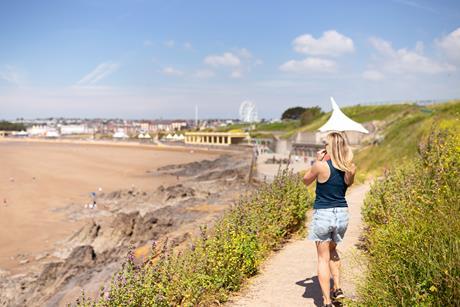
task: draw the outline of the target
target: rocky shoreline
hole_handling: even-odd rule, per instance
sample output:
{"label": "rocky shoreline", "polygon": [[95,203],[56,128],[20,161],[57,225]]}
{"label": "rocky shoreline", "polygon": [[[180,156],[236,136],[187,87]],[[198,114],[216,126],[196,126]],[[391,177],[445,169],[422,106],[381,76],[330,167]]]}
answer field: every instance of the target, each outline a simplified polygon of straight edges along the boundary
{"label": "rocky shoreline", "polygon": [[141,190],[133,186],[127,189],[98,194],[97,210],[84,210],[72,204],[60,210],[71,220],[86,220],[85,225],[71,236],[59,243],[51,255],[45,255],[29,265],[29,273],[13,275],[0,270],[0,306],[65,306],[75,300],[84,288],[86,295],[95,296],[101,286],[110,282],[111,277],[120,267],[130,248],[134,248],[135,254],[140,260],[146,256],[152,241],[161,241],[168,237],[167,244],[172,247],[187,244],[199,231],[199,226],[212,224],[239,195],[252,189],[247,183],[250,164],[250,157],[246,154],[227,154],[215,159],[176,165],[170,165],[146,172],[152,176],[172,175],[177,177],[177,184],[150,190]]}

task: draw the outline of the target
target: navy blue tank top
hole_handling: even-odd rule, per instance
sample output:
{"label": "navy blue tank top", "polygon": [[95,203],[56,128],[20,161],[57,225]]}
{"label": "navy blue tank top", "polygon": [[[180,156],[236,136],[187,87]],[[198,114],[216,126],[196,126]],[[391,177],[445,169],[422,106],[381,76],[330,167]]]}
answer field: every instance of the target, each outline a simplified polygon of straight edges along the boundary
{"label": "navy blue tank top", "polygon": [[345,172],[335,168],[332,164],[332,160],[327,160],[327,163],[330,169],[330,175],[327,181],[323,183],[317,181],[316,190],[316,196],[313,209],[321,209],[339,207],[348,207],[345,197],[347,186],[344,179]]}

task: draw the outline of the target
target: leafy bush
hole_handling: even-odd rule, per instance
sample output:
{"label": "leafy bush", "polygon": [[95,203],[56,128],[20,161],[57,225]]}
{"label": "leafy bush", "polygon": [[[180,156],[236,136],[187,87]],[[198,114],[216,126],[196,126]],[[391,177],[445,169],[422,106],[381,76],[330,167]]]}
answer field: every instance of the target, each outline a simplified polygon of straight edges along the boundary
{"label": "leafy bush", "polygon": [[455,129],[433,130],[426,142],[419,147],[419,157],[387,173],[384,179],[373,184],[364,204],[363,216],[368,229],[365,235],[369,258],[367,277],[360,289],[361,303],[366,306],[460,306],[460,300],[460,141],[460,136]]}
{"label": "leafy bush", "polygon": [[8,131],[19,131],[26,130],[26,128],[24,124],[20,123],[13,123],[6,121],[0,121],[0,132],[1,130]]}
{"label": "leafy bush", "polygon": [[311,123],[312,122],[316,119],[323,115],[324,113],[319,106],[314,107],[306,108],[304,112],[301,114],[300,118],[301,126],[304,126]]}
{"label": "leafy bush", "polygon": [[[285,170],[279,173],[273,183],[265,184],[254,194],[241,198],[209,231],[203,226],[201,236],[194,241],[191,248],[181,253],[175,253],[163,250],[159,259],[152,258],[141,266],[136,266],[132,252],[130,254],[121,271],[115,275],[108,290],[102,290],[100,298],[94,302],[82,295],[76,304],[82,306],[185,306],[208,305],[226,301],[229,293],[238,290],[244,279],[257,273],[259,265],[271,250],[280,246],[285,239],[295,232],[303,228],[306,212],[312,204],[312,197],[305,187],[300,176]],[[155,246],[152,254],[157,254]]]}

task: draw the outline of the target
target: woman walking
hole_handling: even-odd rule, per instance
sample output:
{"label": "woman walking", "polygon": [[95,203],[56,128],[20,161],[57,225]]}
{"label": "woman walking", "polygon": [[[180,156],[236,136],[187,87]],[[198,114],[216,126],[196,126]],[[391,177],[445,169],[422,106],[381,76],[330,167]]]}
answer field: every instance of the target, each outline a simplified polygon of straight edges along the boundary
{"label": "woman walking", "polygon": [[[327,135],[325,148],[317,153],[317,160],[312,166],[309,172],[304,176],[304,181],[307,186],[316,181],[316,197],[313,208],[314,210],[309,232],[309,239],[315,241],[318,258],[318,276],[323,296],[324,306],[333,306],[331,301],[336,301],[344,298],[340,283],[340,259],[336,249],[338,243],[342,241],[348,225],[348,205],[345,198],[345,194],[348,187],[353,183],[356,167],[352,161],[353,155],[346,138],[342,133],[332,132]],[[331,274],[333,279],[333,288],[330,290],[330,282]]]}

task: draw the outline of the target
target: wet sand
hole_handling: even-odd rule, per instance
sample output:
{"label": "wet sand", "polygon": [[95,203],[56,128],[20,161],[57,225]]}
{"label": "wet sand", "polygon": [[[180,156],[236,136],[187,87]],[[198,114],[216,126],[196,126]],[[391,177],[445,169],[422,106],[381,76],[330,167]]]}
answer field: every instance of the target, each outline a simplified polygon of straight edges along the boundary
{"label": "wet sand", "polygon": [[196,152],[192,153],[188,150],[158,150],[149,146],[117,146],[86,144],[71,144],[47,142],[10,142],[1,140],[0,145],[0,269],[14,270],[21,266],[18,259],[33,259],[39,254],[52,249],[55,242],[68,236],[81,226],[84,221],[71,221],[64,215],[53,210],[73,204],[81,204],[82,210],[90,210],[83,207],[90,202],[90,192],[97,192],[99,187],[105,192],[129,188],[133,185],[140,189],[150,189],[176,182],[177,178],[169,176],[156,177],[147,172],[168,164],[184,163],[216,157],[217,153]]}

